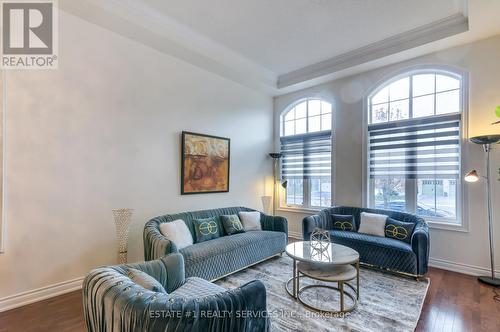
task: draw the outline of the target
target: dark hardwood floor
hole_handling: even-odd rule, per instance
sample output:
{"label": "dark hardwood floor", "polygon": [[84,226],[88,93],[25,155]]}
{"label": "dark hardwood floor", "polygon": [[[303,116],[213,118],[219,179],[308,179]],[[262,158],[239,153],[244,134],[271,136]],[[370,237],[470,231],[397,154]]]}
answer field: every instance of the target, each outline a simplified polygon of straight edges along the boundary
{"label": "dark hardwood floor", "polygon": [[[429,274],[431,282],[416,331],[454,332],[469,331],[500,331],[500,303],[493,301],[493,289],[478,282],[474,277],[438,269],[431,268]],[[8,332],[55,331],[59,332],[72,331],[85,331],[83,315],[81,292],[77,291],[8,311],[0,313],[0,332]]]}
{"label": "dark hardwood floor", "polygon": [[86,331],[83,315],[82,296],[81,291],[76,291],[70,293],[7,311],[0,314],[0,332],[20,332],[43,331],[57,332],[76,331]]}
{"label": "dark hardwood floor", "polygon": [[[480,283],[475,277],[438,269],[431,268],[429,275],[431,282],[426,298],[418,325],[417,331],[500,331],[500,302],[496,302],[493,298],[495,294],[494,288]],[[500,289],[497,289],[497,293],[500,293]]]}

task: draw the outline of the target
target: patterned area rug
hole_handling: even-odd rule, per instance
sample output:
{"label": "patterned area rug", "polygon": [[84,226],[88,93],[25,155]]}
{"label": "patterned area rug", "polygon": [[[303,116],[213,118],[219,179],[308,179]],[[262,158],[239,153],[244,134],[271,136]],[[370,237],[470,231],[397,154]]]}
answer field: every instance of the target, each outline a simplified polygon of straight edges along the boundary
{"label": "patterned area rug", "polygon": [[[293,300],[285,290],[284,283],[292,276],[292,260],[284,255],[269,260],[219,280],[215,283],[228,289],[235,288],[254,279],[259,279],[265,284],[267,291],[267,305],[271,320],[272,331],[387,331],[414,331],[418,321],[429,283],[425,280],[418,282],[410,278],[406,278],[369,269],[362,268],[360,274],[360,301],[356,310],[342,317],[317,313],[306,308],[300,303]],[[331,310],[339,310],[339,296],[336,291],[320,289],[309,289],[304,292],[304,301]],[[306,279],[301,280],[301,286],[318,282]],[[351,305],[346,296],[346,305]]]}

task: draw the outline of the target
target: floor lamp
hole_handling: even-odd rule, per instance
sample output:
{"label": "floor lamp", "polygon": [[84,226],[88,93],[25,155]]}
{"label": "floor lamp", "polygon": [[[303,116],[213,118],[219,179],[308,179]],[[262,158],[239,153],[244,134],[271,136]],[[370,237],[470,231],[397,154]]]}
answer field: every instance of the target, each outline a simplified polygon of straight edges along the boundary
{"label": "floor lamp", "polygon": [[[482,276],[478,277],[478,280],[486,284],[498,287],[500,286],[500,279],[495,277],[494,245],[493,238],[493,227],[491,193],[491,186],[490,179],[491,181],[490,166],[490,153],[492,145],[500,142],[500,135],[488,135],[484,136],[479,136],[470,138],[470,141],[476,144],[482,145],[484,150],[486,153],[486,176],[482,176],[486,180],[487,200],[488,217],[489,235],[490,258],[491,262],[491,277],[487,276]],[[477,182],[480,178],[480,177],[475,169],[466,174],[464,178],[466,182]]]}
{"label": "floor lamp", "polygon": [[287,181],[281,181],[279,174],[280,174],[279,167],[279,162],[283,155],[282,153],[278,153],[274,152],[275,153],[269,153],[269,155],[273,160],[273,215],[276,215],[276,210],[278,206],[278,202],[279,196],[277,183],[280,183],[283,188],[286,189],[287,187]]}

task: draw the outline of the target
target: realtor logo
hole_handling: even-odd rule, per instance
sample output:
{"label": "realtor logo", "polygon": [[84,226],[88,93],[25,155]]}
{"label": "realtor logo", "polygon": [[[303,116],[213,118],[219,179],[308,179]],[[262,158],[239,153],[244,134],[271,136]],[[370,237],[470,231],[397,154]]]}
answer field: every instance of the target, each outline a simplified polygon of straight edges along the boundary
{"label": "realtor logo", "polygon": [[1,65],[3,69],[53,69],[57,68],[57,17],[56,4],[54,0],[33,0],[29,1],[13,0],[9,1],[5,0],[1,2],[2,16],[2,60]]}

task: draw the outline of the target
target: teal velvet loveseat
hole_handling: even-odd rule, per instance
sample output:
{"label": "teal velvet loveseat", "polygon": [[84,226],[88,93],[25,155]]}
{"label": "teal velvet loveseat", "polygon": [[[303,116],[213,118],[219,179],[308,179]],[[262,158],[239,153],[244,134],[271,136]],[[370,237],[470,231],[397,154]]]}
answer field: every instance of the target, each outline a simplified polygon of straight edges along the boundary
{"label": "teal velvet loveseat", "polygon": [[145,261],[159,258],[169,254],[178,252],[184,256],[186,272],[186,277],[199,277],[208,280],[215,280],[284,252],[287,244],[288,234],[287,221],[284,217],[272,216],[261,213],[260,222],[262,230],[258,231],[250,231],[232,235],[227,235],[224,230],[221,237],[192,245],[179,250],[174,242],[162,235],[159,228],[161,223],[169,222],[180,219],[184,221],[195,239],[193,220],[214,217],[219,224],[219,229],[223,230],[218,217],[225,215],[233,215],[243,211],[256,211],[245,207],[229,207],[216,209],[165,215],[154,218],[145,224],[143,236]]}
{"label": "teal velvet loveseat", "polygon": [[[327,229],[330,233],[331,241],[355,249],[359,253],[361,263],[372,266],[412,276],[418,278],[425,275],[428,270],[430,243],[428,226],[424,219],[415,215],[398,211],[354,207],[342,206],[337,206],[322,210],[317,215],[309,216],[303,219],[303,240],[309,240],[312,232],[315,228]],[[359,233],[360,223],[360,216],[362,212],[374,213],[385,215],[395,220],[413,225],[413,229],[408,235],[408,241],[402,241],[394,238],[382,237]],[[353,216],[354,220],[354,229],[350,231],[335,229],[332,215]]]}

